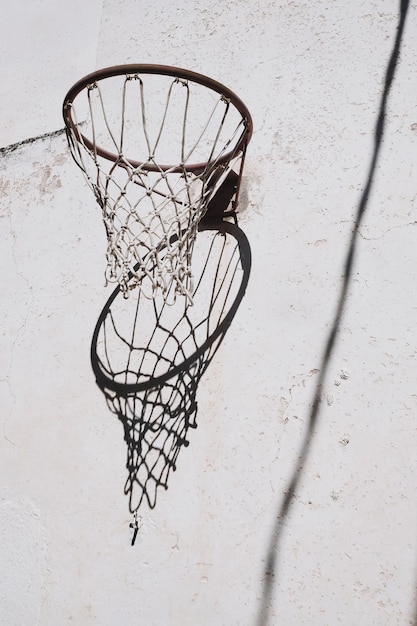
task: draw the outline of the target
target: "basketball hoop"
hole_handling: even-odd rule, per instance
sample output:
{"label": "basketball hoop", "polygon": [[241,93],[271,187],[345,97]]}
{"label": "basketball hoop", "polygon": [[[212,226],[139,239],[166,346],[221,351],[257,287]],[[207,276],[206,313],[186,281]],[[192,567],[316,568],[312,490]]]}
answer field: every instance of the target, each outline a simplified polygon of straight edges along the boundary
{"label": "basketball hoop", "polygon": [[128,297],[130,290],[137,288],[150,300],[159,292],[168,304],[174,303],[177,295],[182,294],[191,302],[194,289],[191,260],[199,224],[203,218],[207,220],[235,214],[246,148],[252,134],[252,122],[250,114],[243,102],[230,90],[214,80],[188,70],[156,65],[123,65],[104,69],[88,75],[73,86],[64,99],[63,112],[69,144],[73,158],[84,174],[101,209],[107,237],[107,254],[106,282],[118,283],[124,296]]}
{"label": "basketball hoop", "polygon": [[159,487],[167,488],[170,472],[175,469],[179,450],[188,444],[188,430],[196,427],[198,384],[222,341],[245,293],[251,266],[250,245],[237,225],[236,212],[246,149],[252,134],[252,120],[246,106],[233,92],[214,80],[187,70],[157,65],[125,65],[100,70],[82,79],[70,89],[64,100],[63,111],[69,145],[73,158],[82,171],[101,209],[107,238],[106,281],[117,285],[104,307],[94,330],[91,346],[91,361],[97,384],[104,393],[108,406],[122,422],[127,449],[128,478],[125,487],[130,511],[135,515],[132,527],[137,531],[137,512],[144,499],[153,509]]}

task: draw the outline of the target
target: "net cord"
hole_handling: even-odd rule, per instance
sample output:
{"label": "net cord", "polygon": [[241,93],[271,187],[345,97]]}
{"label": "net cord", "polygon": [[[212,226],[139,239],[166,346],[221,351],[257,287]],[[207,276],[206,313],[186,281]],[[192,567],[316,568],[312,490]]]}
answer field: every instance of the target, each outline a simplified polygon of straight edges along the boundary
{"label": "net cord", "polygon": [[[143,280],[151,286],[148,297],[153,298],[157,289],[167,296],[171,293],[174,302],[177,293],[185,295],[192,302],[193,283],[191,268],[192,252],[199,222],[203,217],[210,201],[220,188],[232,167],[240,165],[239,179],[246,145],[242,138],[248,130],[245,118],[240,119],[227,141],[219,148],[219,143],[230,108],[230,99],[220,94],[193,144],[186,151],[186,137],[191,95],[189,81],[175,77],[171,82],[166,97],[165,105],[155,141],[152,143],[148,130],[144,82],[138,74],[126,76],[123,83],[120,118],[120,137],[116,136],[109,121],[103,96],[98,80],[87,85],[87,97],[90,123],[91,141],[81,132],[82,124],[78,121],[74,103],[68,103],[74,123],[67,134],[74,159],[85,175],[102,210],[108,243],[107,254],[106,283],[118,281],[126,298],[129,294],[129,290],[142,285]],[[174,87],[179,82],[186,91],[182,118],[180,162],[170,168],[157,162],[156,156],[166,125]],[[141,126],[149,157],[142,163],[133,162],[124,154],[126,125],[127,89],[132,82],[138,82]],[[188,172],[187,165],[206,134],[222,102],[224,109],[203,168],[200,172]],[[107,172],[103,164],[103,151],[99,146],[96,124],[96,111],[93,100],[93,93],[97,94],[98,109],[111,143],[117,153]],[[130,182],[144,189],[143,193],[131,204],[127,196]],[[84,157],[92,159],[96,171],[94,179]],[[182,185],[177,189],[178,179],[172,184],[170,174],[180,174]],[[135,282],[128,278],[135,264],[139,264]],[[121,184],[118,180],[118,173],[122,168],[126,173],[126,180]],[[153,182],[148,180],[150,171],[160,174]],[[145,202],[148,206],[148,214],[144,216],[141,210]],[[161,249],[165,249],[163,260],[159,257]],[[170,288],[172,283],[176,284],[174,293]],[[163,183],[164,189],[158,188]]]}

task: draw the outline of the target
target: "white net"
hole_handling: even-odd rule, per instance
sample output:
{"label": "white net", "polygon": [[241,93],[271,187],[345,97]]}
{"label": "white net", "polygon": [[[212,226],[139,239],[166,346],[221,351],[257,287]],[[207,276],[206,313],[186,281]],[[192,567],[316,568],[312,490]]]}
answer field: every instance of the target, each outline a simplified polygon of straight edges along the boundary
{"label": "white net", "polygon": [[130,290],[139,287],[144,296],[152,298],[158,290],[167,298],[174,298],[179,293],[192,300],[193,286],[191,261],[194,243],[200,221],[231,172],[239,180],[243,162],[247,119],[225,95],[196,82],[171,75],[135,73],[108,76],[88,82],[64,108],[69,142],[74,159],[82,170],[101,208],[107,239],[107,257],[106,281],[119,284],[126,298]]}

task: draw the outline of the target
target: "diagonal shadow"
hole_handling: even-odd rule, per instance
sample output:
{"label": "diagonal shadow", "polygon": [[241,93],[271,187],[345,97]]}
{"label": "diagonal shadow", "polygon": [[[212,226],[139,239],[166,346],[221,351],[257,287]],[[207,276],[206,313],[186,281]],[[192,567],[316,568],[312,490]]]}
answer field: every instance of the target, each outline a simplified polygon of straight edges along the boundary
{"label": "diagonal shadow", "polygon": [[265,568],[263,577],[261,603],[257,618],[257,626],[267,626],[269,620],[274,588],[277,582],[278,555],[284,527],[300,482],[312,444],[313,434],[318,422],[320,414],[322,389],[326,381],[329,364],[335,347],[339,329],[344,315],[348,290],[351,282],[352,270],[355,258],[359,229],[368,207],[368,203],[373,184],[384,133],[388,99],[394,78],[400,51],[409,4],[409,0],[400,0],[400,12],[395,42],[390,56],[385,75],[384,87],[381,96],[374,134],[374,148],[365,186],[359,201],[351,236],[348,250],[343,268],[342,283],[335,313],[325,345],[320,366],[320,372],[314,392],[312,404],[308,417],[308,426],[299,453],[298,460],[286,489],[284,498],[278,509],[273,530],[270,537]]}

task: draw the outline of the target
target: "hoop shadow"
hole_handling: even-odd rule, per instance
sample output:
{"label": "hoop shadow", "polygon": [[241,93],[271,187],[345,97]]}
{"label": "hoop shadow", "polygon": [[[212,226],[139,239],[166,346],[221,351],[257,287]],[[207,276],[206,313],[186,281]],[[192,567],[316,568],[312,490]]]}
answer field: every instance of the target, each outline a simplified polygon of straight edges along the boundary
{"label": "hoop shadow", "polygon": [[250,274],[251,258],[250,246],[244,232],[234,223],[221,221],[211,224],[201,224],[193,252],[194,289],[192,303],[187,296],[177,295],[174,305],[166,303],[171,300],[157,293],[148,298],[138,289],[133,290],[127,300],[118,286],[113,292],[103,309],[95,327],[91,347],[91,361],[97,384],[104,394],[109,408],[122,423],[127,450],[127,478],[124,490],[129,499],[129,511],[135,515],[143,501],[151,508],[156,506],[158,487],[168,488],[168,481],[171,471],[175,471],[178,454],[183,446],[188,446],[189,429],[197,428],[197,392],[200,381],[224,338],[244,295]]}
{"label": "hoop shadow", "polygon": [[[284,529],[305,468],[312,444],[314,432],[319,421],[323,387],[326,381],[329,365],[337,340],[339,329],[343,320],[356,252],[359,230],[368,207],[368,203],[373,185],[385,128],[385,121],[389,94],[392,86],[399,57],[409,4],[409,0],[399,0],[399,17],[396,36],[387,66],[375,127],[373,152],[364,188],[359,200],[346,257],[344,262],[341,286],[336,305],[335,313],[326,339],[319,369],[320,373],[316,384],[307,420],[307,429],[298,454],[298,459],[285,490],[285,494],[278,508],[269,541],[263,578],[261,601],[256,623],[260,626],[268,626],[274,588],[277,584],[278,555]],[[415,620],[417,626],[417,610]]]}

